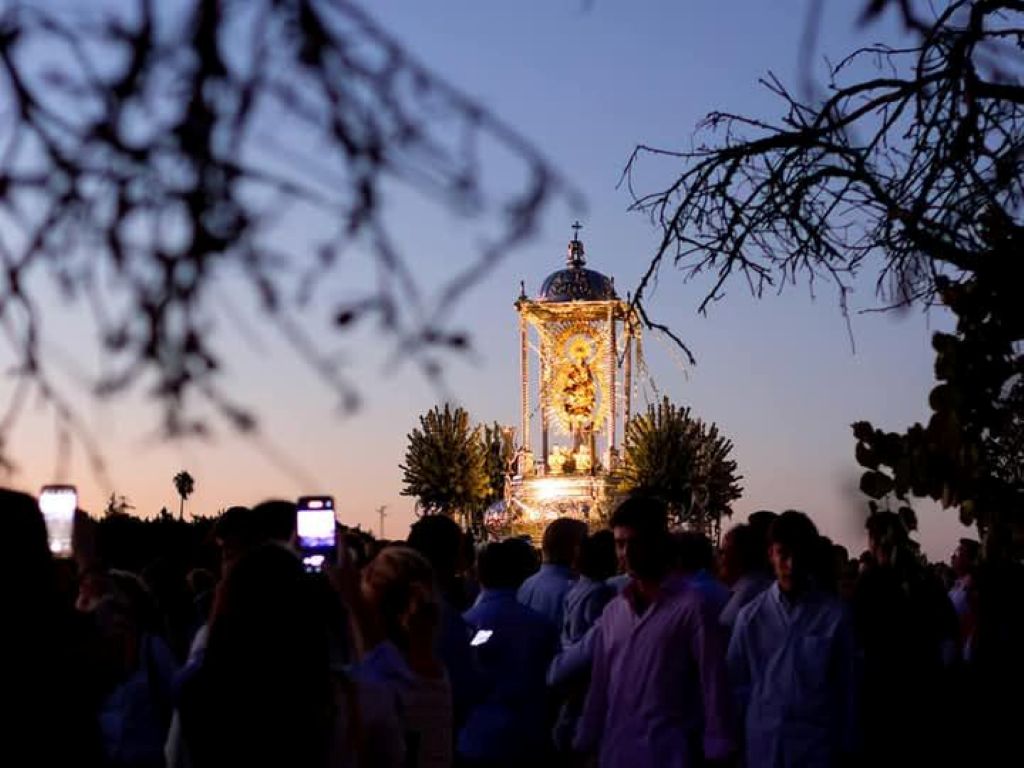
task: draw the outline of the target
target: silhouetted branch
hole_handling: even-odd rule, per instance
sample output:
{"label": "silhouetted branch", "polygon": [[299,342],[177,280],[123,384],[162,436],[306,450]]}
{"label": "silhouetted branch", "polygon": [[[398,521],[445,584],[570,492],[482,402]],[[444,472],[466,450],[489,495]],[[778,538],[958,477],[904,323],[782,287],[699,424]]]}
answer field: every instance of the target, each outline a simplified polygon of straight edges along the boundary
{"label": "silhouetted branch", "polygon": [[[783,111],[779,120],[767,121],[724,112],[712,112],[701,127],[714,141],[677,152],[638,146],[622,174],[634,197],[633,209],[645,213],[662,231],[662,240],[643,277],[634,301],[641,306],[663,262],[680,268],[686,281],[704,275],[711,281],[699,309],[722,296],[731,277],[743,275],[755,296],[805,276],[812,282],[822,277],[838,285],[843,308],[854,277],[865,268],[877,269],[877,291],[888,305],[935,301],[937,275],[962,276],[993,262],[991,231],[1021,227],[1021,204],[1024,194],[1024,58],[1016,31],[1024,25],[1024,7],[1021,3],[957,0],[928,22],[916,3],[883,0],[869,4],[864,18],[871,18],[888,5],[897,6],[918,44],[897,48],[876,45],[860,49],[830,69],[829,94],[819,101],[803,101],[771,74],[763,84],[781,100]],[[671,185],[654,193],[639,193],[642,159],[678,162],[680,173]],[[861,80],[850,79],[850,63],[871,60],[885,75]]]}
{"label": "silhouetted branch", "polygon": [[[216,332],[222,319],[212,288],[233,270],[244,276],[266,316],[276,317],[304,358],[347,404],[354,402],[355,384],[321,359],[313,344],[297,340],[292,319],[302,301],[311,302],[327,276],[351,269],[338,258],[347,250],[366,254],[375,263],[376,284],[346,304],[316,296],[339,332],[371,313],[407,357],[434,360],[433,351],[463,348],[462,335],[448,328],[449,310],[503,256],[532,233],[540,214],[555,197],[578,206],[579,197],[529,141],[417,62],[358,6],[345,0],[184,0],[176,5],[137,0],[132,5],[89,3],[68,11],[63,4],[6,2],[0,11],[0,312],[21,375],[53,389],[40,348],[40,306],[29,283],[45,272],[72,303],[84,298],[110,370],[92,386],[101,395],[113,395],[152,377],[167,434],[203,433],[202,420],[187,415],[186,401],[193,390],[207,398],[236,426],[253,428],[253,417],[216,394],[224,359]],[[433,295],[422,283],[414,252],[407,253],[393,242],[382,198],[395,185],[410,189],[452,214],[475,216],[492,232],[478,259]],[[487,157],[497,149],[517,162],[525,180],[521,188],[504,188],[489,177]],[[282,237],[314,233],[318,242],[281,251]]]}

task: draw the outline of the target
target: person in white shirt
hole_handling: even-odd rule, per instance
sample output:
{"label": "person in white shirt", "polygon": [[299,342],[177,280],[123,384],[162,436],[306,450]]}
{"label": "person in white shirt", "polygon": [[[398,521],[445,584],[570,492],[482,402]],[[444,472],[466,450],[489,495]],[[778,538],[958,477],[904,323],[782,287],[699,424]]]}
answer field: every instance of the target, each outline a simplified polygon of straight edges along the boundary
{"label": "person in white shirt", "polygon": [[731,681],[744,723],[747,768],[829,768],[840,765],[854,753],[856,746],[855,645],[852,621],[842,602],[818,588],[813,581],[814,553],[819,534],[810,519],[800,512],[786,511],[773,522],[769,534],[771,559],[777,581],[740,610],[732,635],[727,658]]}
{"label": "person in white shirt", "polygon": [[524,581],[517,593],[518,602],[548,618],[556,633],[561,631],[564,619],[564,609],[566,596],[576,581],[576,575],[571,568],[588,531],[586,525],[580,521],[568,518],[559,518],[548,525],[544,533],[542,544],[543,563],[538,571]]}
{"label": "person in white shirt", "polygon": [[772,582],[767,569],[766,547],[761,533],[748,525],[740,524],[730,529],[723,538],[719,561],[719,577],[730,589],[730,595],[719,615],[719,622],[731,631],[741,608],[770,586]]}

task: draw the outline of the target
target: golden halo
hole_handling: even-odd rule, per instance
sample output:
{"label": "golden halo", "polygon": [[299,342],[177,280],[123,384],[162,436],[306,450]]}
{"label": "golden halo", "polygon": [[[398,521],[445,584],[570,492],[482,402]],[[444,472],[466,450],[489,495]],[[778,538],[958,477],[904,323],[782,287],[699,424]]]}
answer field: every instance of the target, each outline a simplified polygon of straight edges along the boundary
{"label": "golden halo", "polygon": [[592,345],[586,338],[578,337],[570,342],[568,350],[570,360],[579,360],[590,361],[594,352]]}

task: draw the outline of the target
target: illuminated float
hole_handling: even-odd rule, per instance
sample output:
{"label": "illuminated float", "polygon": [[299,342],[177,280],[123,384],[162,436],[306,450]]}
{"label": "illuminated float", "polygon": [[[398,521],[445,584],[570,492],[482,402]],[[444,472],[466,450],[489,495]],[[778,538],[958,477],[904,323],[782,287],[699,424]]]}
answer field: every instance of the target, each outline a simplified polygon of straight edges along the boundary
{"label": "illuminated float", "polygon": [[[613,279],[587,267],[578,224],[573,239],[568,243],[567,266],[548,276],[536,297],[527,296],[524,286],[515,304],[520,324],[521,422],[504,501],[494,505],[485,516],[485,525],[494,534],[528,534],[536,539],[549,521],[562,516],[580,519],[595,527],[603,524],[615,500],[619,439],[631,412],[634,368],[643,368],[642,344],[638,318],[628,303],[618,298]],[[539,415],[539,435],[533,431],[535,417]]]}

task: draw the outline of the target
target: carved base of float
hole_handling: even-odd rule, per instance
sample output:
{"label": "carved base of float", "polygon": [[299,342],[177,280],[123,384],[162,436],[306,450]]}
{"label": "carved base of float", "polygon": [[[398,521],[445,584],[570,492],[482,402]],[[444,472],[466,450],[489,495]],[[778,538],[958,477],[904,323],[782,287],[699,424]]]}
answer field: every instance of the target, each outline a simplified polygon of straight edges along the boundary
{"label": "carved base of float", "polygon": [[615,491],[616,484],[613,476],[606,474],[574,474],[519,477],[513,478],[508,500],[495,505],[486,513],[484,523],[490,537],[499,538],[510,536],[528,536],[538,544],[547,525],[556,518],[565,517],[581,520],[593,531],[604,527],[616,500]]}

